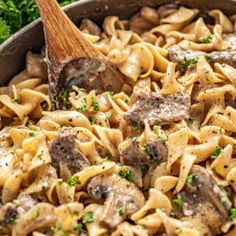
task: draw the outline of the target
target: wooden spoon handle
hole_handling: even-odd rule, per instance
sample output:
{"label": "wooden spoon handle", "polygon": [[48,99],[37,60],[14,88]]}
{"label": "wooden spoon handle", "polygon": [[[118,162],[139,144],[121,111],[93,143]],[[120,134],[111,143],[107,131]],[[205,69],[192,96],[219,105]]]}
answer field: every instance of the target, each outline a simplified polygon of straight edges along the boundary
{"label": "wooden spoon handle", "polygon": [[85,38],[80,31],[71,21],[61,8],[56,0],[36,0],[36,2],[40,10],[40,11],[44,25],[44,29],[48,53],[49,61],[52,60],[56,64],[63,64],[74,59],[77,59],[81,57],[88,57],[92,58],[95,57],[97,58],[102,56],[100,52],[89,42]]}

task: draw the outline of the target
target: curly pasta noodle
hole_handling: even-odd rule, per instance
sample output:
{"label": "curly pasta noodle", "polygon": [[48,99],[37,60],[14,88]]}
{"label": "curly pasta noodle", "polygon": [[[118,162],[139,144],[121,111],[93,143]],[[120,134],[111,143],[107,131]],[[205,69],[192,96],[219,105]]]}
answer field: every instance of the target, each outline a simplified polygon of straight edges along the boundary
{"label": "curly pasta noodle", "polygon": [[0,88],[0,115],[1,121],[0,144],[0,185],[1,197],[0,220],[0,235],[24,236],[28,235],[39,236],[53,235],[130,236],[161,235],[177,236],[236,235],[236,210],[235,206],[236,188],[236,102],[236,64],[233,57],[236,47],[236,16],[228,16],[218,9],[210,10],[207,18],[197,9],[190,9],[173,4],[156,8],[145,7],[129,20],[121,20],[116,16],[105,17],[102,27],[103,31],[94,23],[87,19],[81,25],[82,34],[96,47],[125,75],[127,85],[117,94],[107,91],[99,94],[94,90],[88,91],[75,85],[61,91],[60,96],[67,110],[53,110],[55,101],[49,97],[48,77],[44,49],[41,54],[27,52],[26,69],[14,77],[7,86]]}

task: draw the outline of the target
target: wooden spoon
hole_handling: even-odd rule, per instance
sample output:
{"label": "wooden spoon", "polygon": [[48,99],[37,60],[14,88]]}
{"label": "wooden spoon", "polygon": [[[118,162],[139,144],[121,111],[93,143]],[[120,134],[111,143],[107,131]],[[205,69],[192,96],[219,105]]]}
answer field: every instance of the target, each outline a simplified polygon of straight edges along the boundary
{"label": "wooden spoon", "polygon": [[60,94],[69,90],[73,84],[84,88],[89,91],[95,89],[97,93],[107,91],[120,92],[124,84],[124,76],[119,72],[117,68],[110,64],[102,53],[88,41],[86,39],[77,27],[76,27],[62,10],[56,0],[35,0],[39,8],[43,23],[46,43],[47,57],[49,69],[49,80],[50,94],[51,98],[55,100],[57,105],[56,108],[62,107],[63,99],[60,98]]}

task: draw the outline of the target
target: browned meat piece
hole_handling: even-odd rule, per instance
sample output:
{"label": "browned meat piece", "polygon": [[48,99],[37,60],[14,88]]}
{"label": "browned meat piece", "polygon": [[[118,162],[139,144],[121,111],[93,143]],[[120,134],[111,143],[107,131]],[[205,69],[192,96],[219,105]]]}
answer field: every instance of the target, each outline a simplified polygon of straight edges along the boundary
{"label": "browned meat piece", "polygon": [[48,76],[47,69],[47,65],[45,62],[43,57],[39,54],[35,54],[29,51],[27,54],[26,59],[26,73],[29,77],[36,78],[40,78],[46,80]]}
{"label": "browned meat piece", "polygon": [[143,93],[145,92],[140,92],[136,98],[136,99],[132,105],[131,109],[125,113],[124,117],[125,119],[136,123],[143,124],[146,119],[150,125],[161,124],[168,124],[174,122],[178,122],[189,117],[190,107],[190,96],[187,94],[183,94],[177,93],[173,95],[167,95],[163,96],[152,92],[149,94]]}
{"label": "browned meat piece", "polygon": [[147,144],[147,151],[152,161],[157,162],[155,163],[160,163],[167,160],[168,153],[168,149],[164,142],[159,140],[154,140],[156,141],[148,141]]}
{"label": "browned meat piece", "polygon": [[201,56],[205,56],[210,62],[214,63],[216,62],[221,63],[225,63],[234,67],[236,67],[236,34],[229,34],[222,36],[225,40],[229,41],[230,45],[229,46],[226,50],[222,51],[213,51],[209,53],[207,53],[200,51],[185,50],[183,49],[178,45],[176,45],[169,47],[168,52],[169,50],[169,56],[170,60],[178,63],[179,64],[184,61],[184,59],[188,60],[195,59]]}
{"label": "browned meat piece", "polygon": [[101,34],[101,30],[98,26],[97,24],[96,24],[92,21],[87,18],[83,19],[79,28],[80,28],[80,30],[86,33],[88,33],[94,35],[100,36]]}
{"label": "browned meat piece", "polygon": [[60,174],[63,179],[65,179],[79,171],[90,165],[89,161],[87,159],[76,147],[76,132],[72,129],[74,128],[63,128],[52,142],[50,146],[49,150],[52,160],[52,165],[58,170],[60,170]]}
{"label": "browned meat piece", "polygon": [[122,150],[120,150],[120,154],[122,163],[128,165],[133,166],[146,164],[148,165],[154,163],[158,164],[166,160],[168,154],[168,150],[166,146],[162,141],[156,140],[152,141],[148,141],[146,145],[145,150],[143,150],[139,147],[138,143],[134,138],[127,147]]}
{"label": "browned meat piece", "polygon": [[212,176],[208,172],[205,168],[196,165],[195,167],[194,165],[191,172],[192,176],[192,184],[185,184],[183,190],[179,193],[179,197],[182,198],[184,203],[183,208],[183,213],[185,217],[193,218],[198,219],[209,228],[210,232],[214,235],[220,233],[220,227],[227,221],[229,212],[232,205],[228,197],[226,192],[221,190]]}
{"label": "browned meat piece", "polygon": [[159,18],[157,13],[155,9],[148,7],[143,7],[139,13],[133,16],[130,20],[130,29],[140,35],[156,26],[159,22]]}
{"label": "browned meat piece", "polygon": [[207,54],[207,53],[200,51],[185,50],[183,49],[178,45],[175,45],[168,48],[169,54],[169,59],[174,62],[177,62],[179,64],[185,60],[189,60],[197,58],[201,56],[206,56]]}
{"label": "browned meat piece", "polygon": [[176,11],[179,7],[179,5],[175,3],[171,3],[169,4],[165,4],[161,6],[157,9],[157,14],[159,15],[160,19],[167,17]]}
{"label": "browned meat piece", "polygon": [[89,183],[87,187],[87,190],[91,197],[95,200],[99,202],[104,201],[104,210],[103,215],[100,220],[100,224],[104,227],[108,228],[109,230],[113,230],[123,221],[128,217],[141,208],[145,204],[145,199],[142,192],[132,183],[126,180],[115,174],[110,175],[102,175],[94,177]]}
{"label": "browned meat piece", "polygon": [[150,159],[148,155],[144,151],[140,149],[138,142],[134,139],[130,142],[130,144],[125,149],[120,151],[121,159],[122,163],[128,165],[132,166],[141,164],[145,164],[149,162]]}

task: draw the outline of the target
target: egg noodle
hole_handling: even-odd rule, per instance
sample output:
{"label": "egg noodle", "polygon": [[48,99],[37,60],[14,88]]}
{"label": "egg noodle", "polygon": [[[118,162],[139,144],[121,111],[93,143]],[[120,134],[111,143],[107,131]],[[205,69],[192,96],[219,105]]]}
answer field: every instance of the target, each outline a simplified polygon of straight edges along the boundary
{"label": "egg noodle", "polygon": [[[84,36],[96,47],[126,76],[128,84],[119,93],[105,92],[97,95],[95,90],[87,91],[74,85],[71,90],[64,90],[59,93],[67,108],[63,110],[53,110],[54,100],[49,98],[49,88],[44,48],[41,54],[27,52],[25,70],[13,78],[7,87],[0,87],[0,115],[1,119],[0,146],[0,181],[1,193],[0,224],[0,235],[24,236],[28,235],[39,236],[50,235],[67,236],[80,235],[103,236],[109,235],[116,236],[174,235],[183,236],[219,235],[236,236],[236,201],[236,141],[235,137],[236,127],[236,70],[232,63],[211,60],[210,52],[224,52],[230,45],[227,35],[233,35],[236,30],[236,16],[227,16],[219,10],[210,10],[208,16],[212,22],[208,22],[198,10],[178,6],[166,10],[166,15],[153,8],[145,7],[136,15],[129,20],[122,20],[115,16],[109,16],[104,19],[102,33],[93,36],[89,30],[83,29]],[[134,122],[126,117],[138,104],[139,94],[168,98],[180,94],[185,95],[190,98],[189,114],[178,120],[161,122],[150,122],[147,115],[141,122]],[[177,45],[185,52],[198,52],[198,56],[190,59],[186,58],[179,62],[170,58],[170,48]],[[161,147],[153,155],[149,143],[157,144]],[[136,29],[131,27],[139,17],[141,19]],[[149,28],[142,30],[145,23],[149,24]],[[139,161],[139,155],[144,156],[144,160]]]}

